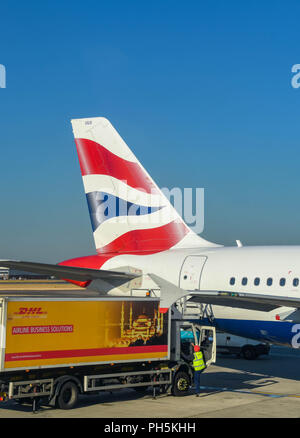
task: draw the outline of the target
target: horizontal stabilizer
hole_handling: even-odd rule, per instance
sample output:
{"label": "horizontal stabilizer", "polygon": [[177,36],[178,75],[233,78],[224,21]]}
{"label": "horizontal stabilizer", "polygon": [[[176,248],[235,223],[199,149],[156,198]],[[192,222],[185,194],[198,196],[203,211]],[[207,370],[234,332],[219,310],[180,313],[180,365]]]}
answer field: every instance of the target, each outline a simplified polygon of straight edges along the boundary
{"label": "horizontal stabilizer", "polygon": [[127,282],[139,276],[140,275],[127,272],[120,272],[107,270],[103,270],[84,268],[68,266],[49,264],[31,262],[10,260],[1,260],[0,265],[12,269],[20,270],[33,273],[49,275],[61,279],[65,279],[77,281],[89,281],[97,279],[107,280],[105,281],[115,280]]}
{"label": "horizontal stabilizer", "polygon": [[166,313],[171,306],[173,304],[180,299],[186,296],[190,295],[189,291],[182,289],[178,287],[166,280],[160,277],[155,274],[150,273],[149,276],[158,286],[160,289],[160,313]]}

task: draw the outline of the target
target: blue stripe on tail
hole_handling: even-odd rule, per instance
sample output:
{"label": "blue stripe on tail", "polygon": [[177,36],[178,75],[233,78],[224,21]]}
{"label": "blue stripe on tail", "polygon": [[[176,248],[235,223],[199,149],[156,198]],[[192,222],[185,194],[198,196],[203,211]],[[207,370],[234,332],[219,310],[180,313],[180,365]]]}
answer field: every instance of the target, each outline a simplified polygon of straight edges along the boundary
{"label": "blue stripe on tail", "polygon": [[86,195],[93,231],[94,231],[105,221],[114,217],[125,216],[138,216],[150,214],[159,211],[162,207],[155,207],[139,205],[129,202],[123,199],[107,193],[106,192],[94,191],[96,192],[91,192]]}

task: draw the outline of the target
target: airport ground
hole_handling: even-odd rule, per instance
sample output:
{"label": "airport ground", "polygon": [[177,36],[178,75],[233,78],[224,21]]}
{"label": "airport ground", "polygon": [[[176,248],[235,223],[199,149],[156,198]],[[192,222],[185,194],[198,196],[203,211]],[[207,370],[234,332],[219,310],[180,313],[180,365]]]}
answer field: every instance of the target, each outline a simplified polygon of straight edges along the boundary
{"label": "airport ground", "polygon": [[153,399],[151,389],[143,395],[139,395],[133,390],[124,390],[100,393],[96,395],[81,395],[79,401],[78,406],[75,410],[65,411],[44,406],[34,415],[30,405],[19,405],[13,401],[0,404],[0,418],[104,418],[108,419],[129,418],[149,418],[153,419],[166,418],[178,419],[217,418],[300,418],[300,351],[276,346],[272,346],[269,356],[262,356],[255,360],[250,361],[232,356],[217,355],[217,362],[202,374],[201,384],[202,386],[200,398],[196,398],[192,393],[184,397],[174,397],[168,394],[162,394]]}

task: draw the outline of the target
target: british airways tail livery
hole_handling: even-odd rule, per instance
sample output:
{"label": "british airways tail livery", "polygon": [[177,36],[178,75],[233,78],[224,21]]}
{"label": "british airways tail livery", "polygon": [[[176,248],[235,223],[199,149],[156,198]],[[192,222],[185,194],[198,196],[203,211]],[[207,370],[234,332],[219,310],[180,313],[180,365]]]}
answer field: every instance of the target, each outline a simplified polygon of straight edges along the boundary
{"label": "british airways tail livery", "polygon": [[103,294],[114,295],[145,295],[148,290],[159,295],[162,312],[179,299],[185,297],[192,303],[199,303],[205,309],[210,308],[209,320],[220,329],[241,336],[291,346],[297,349],[300,345],[300,246],[245,247],[239,242],[238,247],[226,247],[204,240],[189,228],[107,119],[103,118],[72,119],[73,129],[97,254],[65,261],[56,265],[10,260],[1,260],[1,266],[33,272],[50,274]]}
{"label": "british airways tail livery", "polygon": [[72,123],[82,176],[92,224],[96,249],[98,254],[117,253],[144,254],[168,250],[174,247],[205,246],[211,245],[192,232],[186,225],[173,207],[107,119],[102,118],[72,120]]}

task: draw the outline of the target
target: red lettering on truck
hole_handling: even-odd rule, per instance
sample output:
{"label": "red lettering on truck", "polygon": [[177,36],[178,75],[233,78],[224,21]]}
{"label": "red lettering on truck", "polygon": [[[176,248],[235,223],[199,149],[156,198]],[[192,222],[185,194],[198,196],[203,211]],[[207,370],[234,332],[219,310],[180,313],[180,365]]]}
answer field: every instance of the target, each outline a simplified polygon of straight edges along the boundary
{"label": "red lettering on truck", "polygon": [[41,307],[20,307],[17,312],[14,312],[15,315],[38,315],[47,314],[46,310],[45,312]]}

